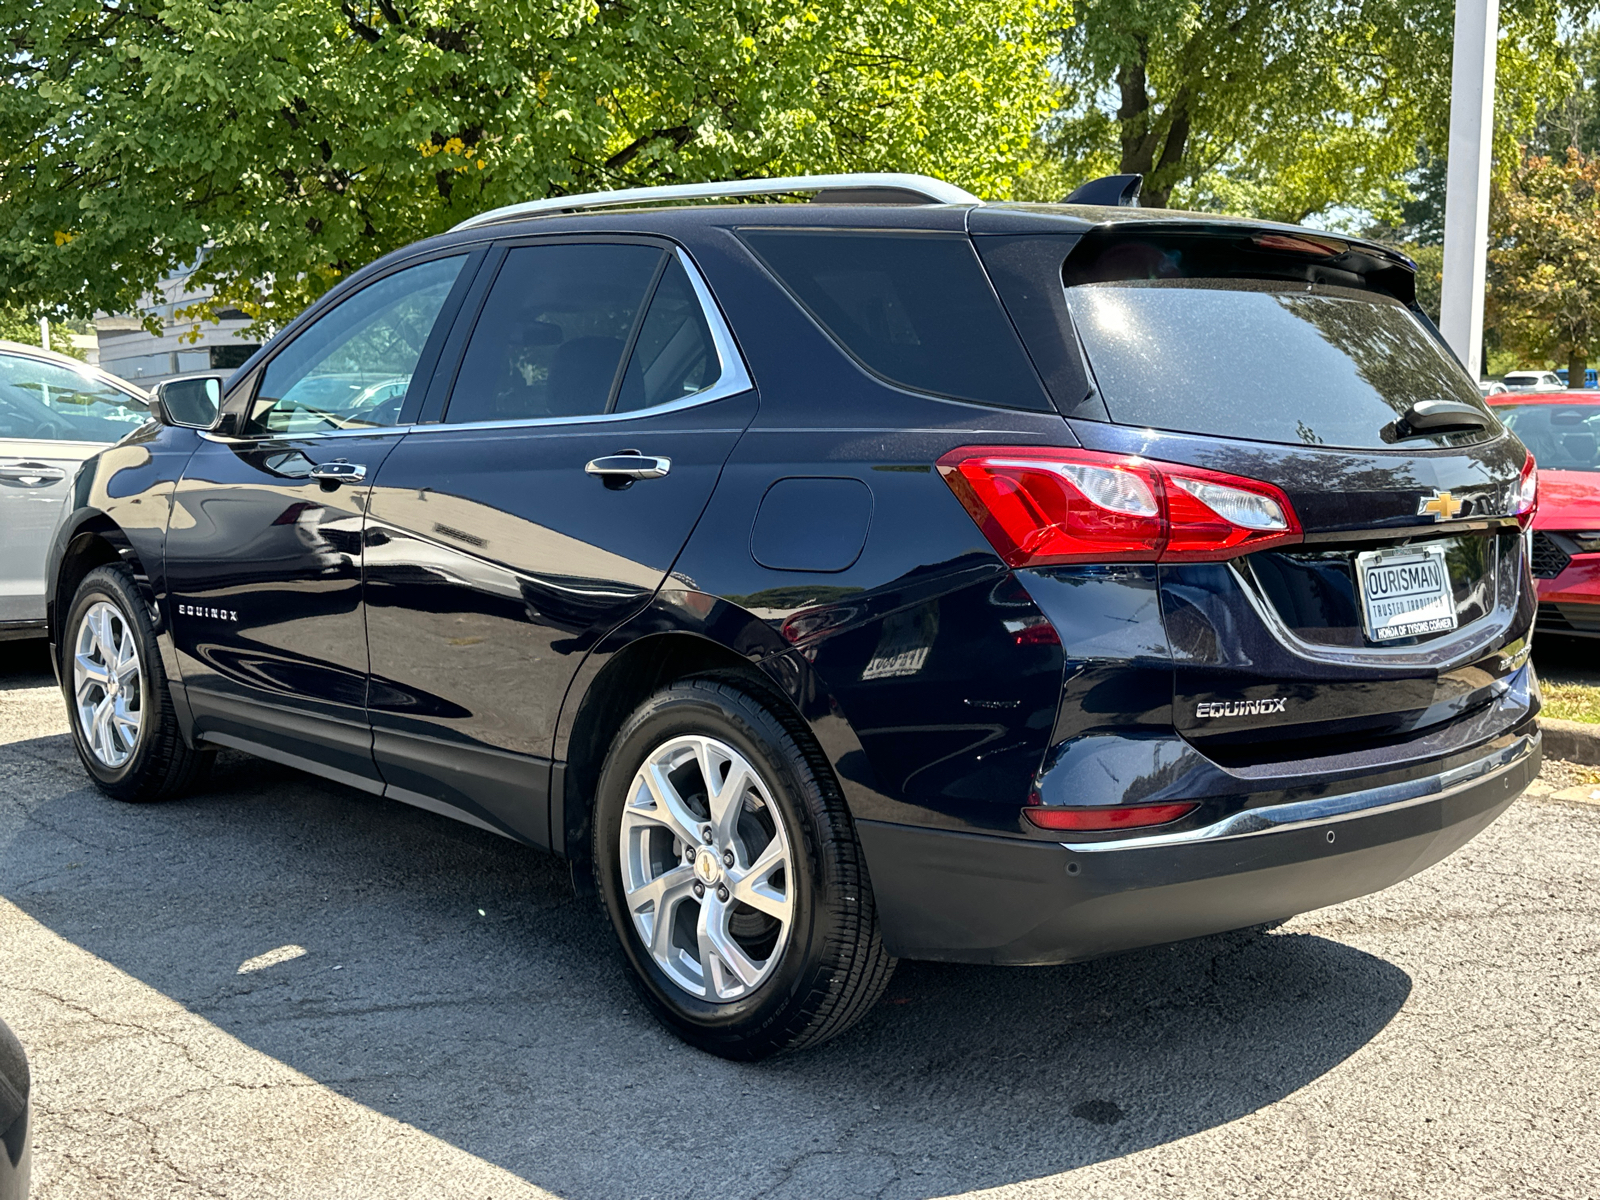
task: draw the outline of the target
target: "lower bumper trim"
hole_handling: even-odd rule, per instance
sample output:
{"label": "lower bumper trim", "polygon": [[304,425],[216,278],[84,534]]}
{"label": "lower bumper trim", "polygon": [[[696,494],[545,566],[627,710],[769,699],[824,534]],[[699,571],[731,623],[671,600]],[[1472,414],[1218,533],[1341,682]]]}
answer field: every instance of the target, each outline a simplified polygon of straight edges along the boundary
{"label": "lower bumper trim", "polygon": [[1467,766],[1477,772],[1462,778],[1456,771],[1414,782],[1423,793],[1398,797],[1381,788],[1332,798],[1322,810],[1281,804],[1258,827],[1238,828],[1227,835],[1181,839],[1123,839],[1082,848],[1053,842],[963,833],[869,821],[857,822],[887,950],[898,957],[1018,965],[1063,963],[1255,925],[1332,905],[1391,886],[1447,857],[1493,822],[1527,786],[1539,769],[1538,733],[1524,733],[1507,749]]}
{"label": "lower bumper trim", "polygon": [[1280,805],[1243,810],[1209,826],[1178,832],[1061,845],[1076,853],[1101,853],[1254,836],[1310,826],[1324,827],[1444,799],[1505,772],[1514,771],[1530,759],[1538,760],[1542,734],[1536,729],[1490,755],[1433,777]]}

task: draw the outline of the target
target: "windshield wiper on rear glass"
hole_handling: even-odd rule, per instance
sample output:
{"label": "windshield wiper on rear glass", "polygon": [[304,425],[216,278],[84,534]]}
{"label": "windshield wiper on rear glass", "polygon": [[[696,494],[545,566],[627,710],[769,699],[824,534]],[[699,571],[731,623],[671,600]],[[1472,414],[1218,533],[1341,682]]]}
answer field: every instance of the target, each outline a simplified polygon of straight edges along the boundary
{"label": "windshield wiper on rear glass", "polygon": [[1444,400],[1423,400],[1413,405],[1398,419],[1383,427],[1379,435],[1386,444],[1411,438],[1453,432],[1480,431],[1490,428],[1489,418],[1483,411],[1467,403]]}

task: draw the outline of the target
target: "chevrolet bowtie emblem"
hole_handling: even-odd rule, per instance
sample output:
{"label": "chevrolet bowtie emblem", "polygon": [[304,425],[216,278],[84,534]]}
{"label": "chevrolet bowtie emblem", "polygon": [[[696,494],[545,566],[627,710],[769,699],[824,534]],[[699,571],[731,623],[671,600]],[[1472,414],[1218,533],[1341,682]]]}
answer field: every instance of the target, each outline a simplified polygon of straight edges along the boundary
{"label": "chevrolet bowtie emblem", "polygon": [[1448,491],[1435,491],[1433,495],[1419,501],[1418,516],[1432,515],[1439,522],[1455,519],[1464,506],[1463,502],[1457,499]]}

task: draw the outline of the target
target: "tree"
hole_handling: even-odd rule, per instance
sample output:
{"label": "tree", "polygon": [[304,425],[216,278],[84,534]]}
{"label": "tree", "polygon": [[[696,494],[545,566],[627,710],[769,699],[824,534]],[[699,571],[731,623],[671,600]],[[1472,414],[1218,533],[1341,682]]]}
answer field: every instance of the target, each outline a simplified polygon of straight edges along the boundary
{"label": "tree", "polygon": [[1528,154],[1513,168],[1505,182],[1496,187],[1491,208],[1492,216],[1488,318],[1498,330],[1503,345],[1535,361],[1566,361],[1573,386],[1580,386],[1600,336],[1600,157],[1587,156],[1572,147],[1562,159]]}
{"label": "tree", "polygon": [[1033,136],[1053,101],[1042,0],[426,0],[102,0],[0,0],[0,38],[7,46],[0,99],[0,282],[15,303],[75,313],[129,309],[168,271],[199,262],[192,285],[214,288],[214,299],[193,315],[236,306],[269,328],[282,323],[341,277],[387,251],[502,203],[603,188],[851,168],[930,171],[986,194],[1006,194],[1034,151]]}
{"label": "tree", "polygon": [[[1051,128],[1051,144],[1086,176],[1111,168],[1143,174],[1148,203],[1228,209],[1294,222],[1333,209],[1366,209],[1394,220],[1420,142],[1439,155],[1446,150],[1454,5],[1406,0],[1081,0],[1074,8],[1075,23],[1062,33],[1066,102]],[[1501,6],[1500,90],[1515,129],[1531,124],[1538,101],[1563,89],[1567,77],[1557,47],[1558,0],[1509,0]]]}
{"label": "tree", "polygon": [[[32,345],[38,345],[40,340],[40,329],[38,316],[30,314],[20,309],[0,303],[0,339]],[[72,342],[69,329],[53,320],[50,325],[50,349],[82,360],[86,356]]]}

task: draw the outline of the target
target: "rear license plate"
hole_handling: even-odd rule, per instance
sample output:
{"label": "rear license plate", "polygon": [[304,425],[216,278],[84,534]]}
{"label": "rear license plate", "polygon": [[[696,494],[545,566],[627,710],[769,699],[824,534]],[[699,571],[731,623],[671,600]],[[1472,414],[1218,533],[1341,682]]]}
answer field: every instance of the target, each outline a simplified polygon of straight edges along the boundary
{"label": "rear license plate", "polygon": [[1457,614],[1444,547],[1438,546],[1358,553],[1356,563],[1362,598],[1365,632],[1370,640],[1378,642],[1456,629]]}

